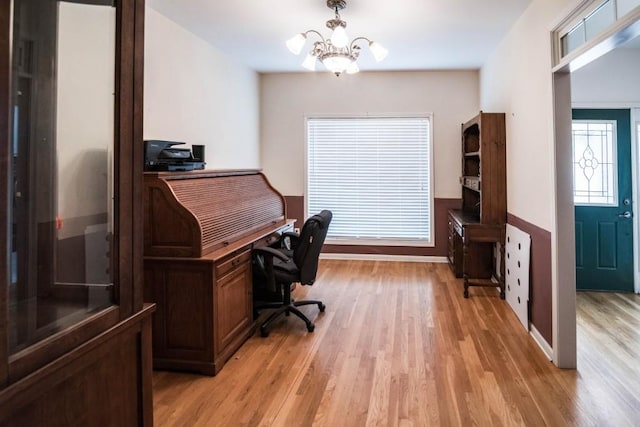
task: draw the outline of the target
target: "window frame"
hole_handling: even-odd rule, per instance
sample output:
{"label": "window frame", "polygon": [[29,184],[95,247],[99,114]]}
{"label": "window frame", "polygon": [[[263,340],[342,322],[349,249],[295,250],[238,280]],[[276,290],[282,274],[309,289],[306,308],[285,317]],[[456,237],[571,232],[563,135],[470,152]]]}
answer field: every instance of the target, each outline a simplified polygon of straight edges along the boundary
{"label": "window frame", "polygon": [[428,131],[429,145],[428,149],[429,167],[428,173],[429,179],[428,194],[429,192],[428,203],[429,221],[428,228],[429,240],[415,239],[377,239],[335,238],[327,236],[325,243],[334,245],[357,246],[384,246],[407,247],[435,247],[435,235],[434,182],[434,124],[433,113],[379,113],[349,114],[344,113],[338,114],[305,114],[304,119],[304,201],[304,214],[306,219],[315,212],[308,212],[309,180],[309,172],[308,168],[309,152],[308,126],[310,120],[319,119],[349,119],[376,118],[385,119],[389,118],[408,119],[414,118],[425,119],[429,122]]}

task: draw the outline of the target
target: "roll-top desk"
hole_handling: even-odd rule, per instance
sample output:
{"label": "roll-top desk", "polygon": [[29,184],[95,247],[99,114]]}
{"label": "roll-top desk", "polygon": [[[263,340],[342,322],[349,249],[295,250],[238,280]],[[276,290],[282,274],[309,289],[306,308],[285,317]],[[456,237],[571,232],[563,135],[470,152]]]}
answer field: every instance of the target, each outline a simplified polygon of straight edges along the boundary
{"label": "roll-top desk", "polygon": [[144,300],[158,304],[153,320],[153,368],[195,371],[214,376],[232,355],[255,330],[252,296],[251,252],[253,247],[273,244],[278,241],[281,233],[293,228],[293,220],[286,220],[286,206],[284,197],[271,186],[264,175],[257,170],[230,170],[226,171],[145,172],[144,198],[145,216],[144,265],[145,269]]}

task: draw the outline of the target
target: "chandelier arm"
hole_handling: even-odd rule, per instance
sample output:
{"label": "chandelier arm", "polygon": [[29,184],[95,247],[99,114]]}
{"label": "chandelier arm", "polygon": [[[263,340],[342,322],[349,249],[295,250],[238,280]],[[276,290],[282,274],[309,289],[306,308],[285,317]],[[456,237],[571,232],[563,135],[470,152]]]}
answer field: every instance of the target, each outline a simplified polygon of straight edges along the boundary
{"label": "chandelier arm", "polygon": [[373,43],[372,42],[370,39],[361,36],[354,39],[350,44],[350,50],[353,49],[354,46],[356,46],[356,42],[360,40],[364,40],[369,44]]}
{"label": "chandelier arm", "polygon": [[321,39],[322,43],[326,45],[326,40],[322,35],[322,34],[315,30],[309,30],[305,32],[304,31],[305,38],[309,33],[313,33],[315,34]]}

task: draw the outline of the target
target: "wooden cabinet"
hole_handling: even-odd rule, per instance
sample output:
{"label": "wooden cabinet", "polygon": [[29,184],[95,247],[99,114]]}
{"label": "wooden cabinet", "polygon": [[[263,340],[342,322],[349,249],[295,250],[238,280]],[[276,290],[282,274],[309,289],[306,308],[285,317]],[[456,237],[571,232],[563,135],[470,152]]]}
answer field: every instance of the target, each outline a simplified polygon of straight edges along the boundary
{"label": "wooden cabinet", "polygon": [[193,371],[214,376],[245,340],[255,332],[255,325],[253,320],[251,262],[251,246],[248,245],[218,260],[213,258],[183,259],[160,257],[145,257],[145,300],[155,302],[158,308],[154,318],[153,341],[153,362],[156,369],[164,369]]}
{"label": "wooden cabinet", "polygon": [[[505,117],[504,113],[482,113],[462,125],[461,133],[462,145],[461,155],[462,163],[462,173],[460,180],[462,195],[462,210],[450,210],[448,215],[449,229],[449,246],[448,259],[456,277],[464,277],[464,296],[469,297],[468,286],[491,286],[500,288],[500,296],[504,299],[504,271],[498,273],[494,267],[497,263],[504,270],[504,238],[506,219],[506,148]],[[494,256],[496,243],[501,255],[497,260]]]}
{"label": "wooden cabinet", "polygon": [[0,4],[0,148],[0,238],[3,255],[0,259],[0,426],[151,426],[153,422],[151,379],[151,319],[154,306],[142,301],[142,189],[143,33],[145,9],[144,0],[87,1],[12,0]]}

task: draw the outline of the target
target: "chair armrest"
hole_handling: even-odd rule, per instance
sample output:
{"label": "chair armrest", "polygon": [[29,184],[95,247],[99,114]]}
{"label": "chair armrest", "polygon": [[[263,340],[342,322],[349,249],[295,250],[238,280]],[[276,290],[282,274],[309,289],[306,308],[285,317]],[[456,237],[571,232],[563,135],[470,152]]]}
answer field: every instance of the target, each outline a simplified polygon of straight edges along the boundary
{"label": "chair armrest", "polygon": [[269,246],[261,246],[253,249],[254,261],[253,261],[264,272],[266,281],[265,285],[267,290],[273,293],[280,292],[278,284],[276,282],[274,267],[274,258],[280,260],[285,263],[291,259],[288,256],[282,252]]}
{"label": "chair armrest", "polygon": [[273,258],[274,257],[279,259],[283,261],[283,262],[287,262],[289,259],[286,255],[276,249],[266,246],[262,246],[264,247],[257,247],[253,249],[254,252],[260,254],[264,255],[264,256]]}
{"label": "chair armrest", "polygon": [[300,238],[300,234],[295,232],[287,231],[282,234],[280,239],[281,247],[288,250],[294,250],[298,243]]}

